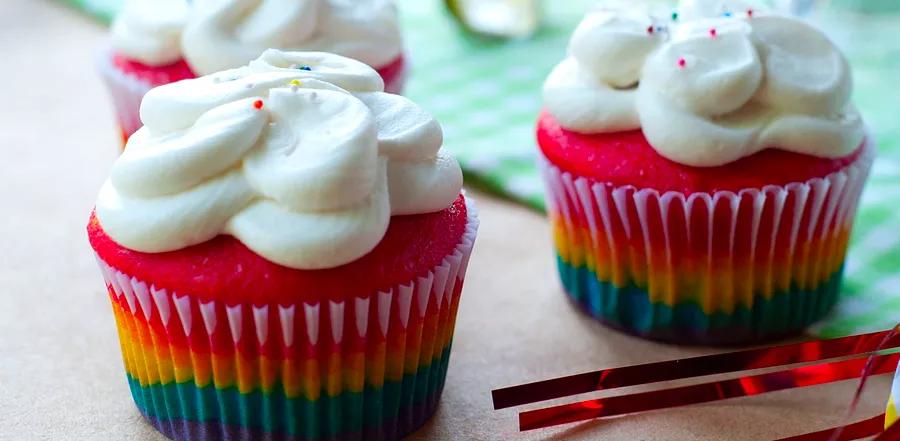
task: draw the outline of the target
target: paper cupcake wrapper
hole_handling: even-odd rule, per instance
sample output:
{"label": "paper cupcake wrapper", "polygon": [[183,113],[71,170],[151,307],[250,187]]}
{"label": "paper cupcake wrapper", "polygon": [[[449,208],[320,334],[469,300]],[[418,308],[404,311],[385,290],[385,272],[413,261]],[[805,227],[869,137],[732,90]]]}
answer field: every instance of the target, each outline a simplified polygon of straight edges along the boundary
{"label": "paper cupcake wrapper", "polygon": [[101,51],[98,57],[98,69],[109,91],[113,104],[117,120],[123,135],[123,142],[143,125],[140,118],[140,106],[144,95],[154,87],[151,83],[128,74],[117,68],[113,63],[112,53],[109,49]]}
{"label": "paper cupcake wrapper", "polygon": [[566,173],[542,157],[542,167],[548,190],[547,196],[561,278],[567,293],[589,314],[613,326],[646,337],[683,342],[710,343],[743,343],[774,338],[798,332],[827,313],[838,297],[845,253],[857,204],[872,161],[874,149],[870,144],[860,158],[846,168],[825,177],[779,186],[686,195],[679,192],[613,185]]}
{"label": "paper cupcake wrapper", "polygon": [[165,435],[176,440],[222,439],[239,440],[346,440],[395,439],[419,428],[434,412],[444,384],[459,298],[478,225],[475,209],[469,203],[469,219],[462,241],[441,263],[422,276],[380,292],[364,293],[345,301],[326,300],[319,303],[274,304],[229,304],[215,300],[206,302],[191,295],[157,288],[151,281],[133,278],[98,258],[115,315],[127,377],[135,403],[146,419]]}

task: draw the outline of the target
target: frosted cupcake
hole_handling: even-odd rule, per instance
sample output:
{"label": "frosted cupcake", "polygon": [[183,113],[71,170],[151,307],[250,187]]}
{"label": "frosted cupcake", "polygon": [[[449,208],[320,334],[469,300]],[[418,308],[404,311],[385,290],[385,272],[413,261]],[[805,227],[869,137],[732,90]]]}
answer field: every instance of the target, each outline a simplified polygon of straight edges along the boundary
{"label": "frosted cupcake", "polygon": [[[268,48],[330,52],[362,61],[377,70],[385,82],[385,90],[390,93],[400,93],[406,75],[396,8],[392,0],[361,0],[350,2],[335,0],[306,0],[286,2],[271,0],[195,0],[128,0],[112,25],[110,43],[111,49],[101,56],[100,70],[110,90],[120,125],[125,139],[141,127],[139,109],[142,97],[152,87],[245,65]],[[306,69],[312,66],[296,65],[296,69]]]}
{"label": "frosted cupcake", "polygon": [[683,2],[676,11],[661,18],[632,10],[599,10],[588,15],[573,33],[568,56],[550,74],[544,88],[544,109],[538,121],[537,136],[542,154],[559,269],[565,290],[585,312],[615,327],[646,337],[692,343],[748,343],[797,333],[826,314],[838,298],[848,240],[856,207],[874,152],[859,115],[849,100],[852,76],[844,57],[820,31],[796,19],[768,14],[733,2]]}
{"label": "frosted cupcake", "polygon": [[[469,201],[461,194],[462,175],[457,162],[443,151],[441,127],[428,113],[401,96],[384,93],[382,78],[365,64],[331,54],[270,51],[244,67],[157,87],[146,95],[141,111],[145,126],[132,136],[99,195],[87,229],[113,305],[128,382],[137,408],[158,431],[173,439],[268,439],[272,440],[395,439],[416,429],[434,412],[444,384],[457,308],[478,222]],[[291,68],[295,63],[315,67],[310,71]]]}

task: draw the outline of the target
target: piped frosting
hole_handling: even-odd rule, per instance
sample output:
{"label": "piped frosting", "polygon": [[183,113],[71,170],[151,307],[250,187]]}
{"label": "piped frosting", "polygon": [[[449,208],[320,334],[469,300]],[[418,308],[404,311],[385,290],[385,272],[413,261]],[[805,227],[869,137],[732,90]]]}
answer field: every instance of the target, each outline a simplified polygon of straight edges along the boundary
{"label": "piped frosting", "polygon": [[267,48],[331,52],[356,59],[376,68],[387,65],[400,55],[402,47],[396,8],[392,0],[193,0],[129,0],[113,23],[111,40],[113,48],[118,52],[149,65],[157,66],[171,63],[183,57],[199,76],[247,64]]}
{"label": "piped frosting", "polygon": [[443,151],[441,128],[432,116],[404,97],[384,93],[382,79],[369,66],[351,59],[324,53],[281,52],[271,49],[247,66],[155,88],[145,96],[140,113],[145,126],[132,136],[97,199],[96,214],[107,234],[124,247],[144,252],[166,252],[201,243],[221,234],[230,234],[266,259],[292,268],[319,269],[342,265],[365,255],[380,242],[392,216],[440,211],[450,205],[459,194],[463,178],[458,163]]}
{"label": "piped frosting", "polygon": [[665,158],[691,166],[719,166],[771,147],[828,158],[846,156],[859,146],[864,135],[861,117],[849,99],[852,83],[850,68],[840,51],[818,30],[797,19],[768,14],[739,1],[684,1],[669,17],[634,10],[602,9],[588,15],[575,31],[569,44],[569,56],[554,69],[544,85],[544,105],[563,128],[580,133],[600,133],[641,129],[652,146]]}

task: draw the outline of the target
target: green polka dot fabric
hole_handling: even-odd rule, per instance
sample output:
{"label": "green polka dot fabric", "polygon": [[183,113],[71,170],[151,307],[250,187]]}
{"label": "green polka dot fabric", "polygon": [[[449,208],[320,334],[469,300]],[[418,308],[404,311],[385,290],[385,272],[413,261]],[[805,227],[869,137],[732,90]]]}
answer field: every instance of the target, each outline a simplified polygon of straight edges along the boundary
{"label": "green polka dot fabric", "polygon": [[[486,40],[461,31],[439,0],[398,0],[409,54],[413,67],[405,94],[435,114],[444,127],[446,147],[458,157],[466,173],[468,185],[482,187],[543,210],[543,187],[535,164],[536,154],[533,126],[541,104],[540,92],[543,79],[563,56],[570,32],[595,0],[572,0],[564,2],[545,2],[543,26],[533,38],[509,41]],[[810,18],[829,33],[847,53],[855,72],[855,100],[875,135],[880,152],[863,198],[847,265],[844,298],[832,316],[811,330],[816,335],[830,337],[886,328],[900,321],[900,140],[900,90],[895,83],[900,79],[900,39],[885,37],[900,34],[900,12],[863,15],[846,8],[814,8]],[[63,0],[108,22],[121,0]]]}

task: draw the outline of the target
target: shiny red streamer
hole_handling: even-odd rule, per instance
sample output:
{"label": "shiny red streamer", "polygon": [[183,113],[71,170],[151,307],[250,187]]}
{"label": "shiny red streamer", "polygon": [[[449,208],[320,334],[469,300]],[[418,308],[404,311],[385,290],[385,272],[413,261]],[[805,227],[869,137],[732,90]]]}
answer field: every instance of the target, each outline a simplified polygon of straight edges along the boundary
{"label": "shiny red streamer", "polygon": [[900,441],[900,423],[895,423],[886,430],[880,435],[872,441]]}
{"label": "shiny red streamer", "polygon": [[871,440],[873,441],[900,441],[900,423],[895,423],[889,427],[879,435]]}
{"label": "shiny red streamer", "polygon": [[[628,395],[590,400],[519,413],[520,430],[531,430],[596,418],[613,416],[754,395],[780,390],[824,384],[859,377],[863,369],[871,362],[871,375],[877,375],[892,372],[900,358],[900,354],[874,356],[869,360],[862,358],[821,363],[770,373]],[[847,354],[843,352],[837,356]]]}
{"label": "shiny red streamer", "polygon": [[[858,439],[878,434],[883,431],[885,415],[883,414],[867,420],[848,425],[844,425],[805,435],[787,438],[778,441],[793,440],[812,440],[833,441]],[[860,376],[860,381],[847,412],[845,422],[856,411],[869,377],[871,376],[874,368],[873,363],[874,356],[870,356]],[[876,350],[883,350],[900,332],[900,324],[890,330]],[[850,434],[844,433],[850,430]]]}
{"label": "shiny red streamer", "polygon": [[900,336],[886,331],[826,340],[822,340],[674,360],[606,369],[494,390],[492,394],[495,410],[584,393],[649,383],[697,377],[739,371],[772,367],[798,363],[809,362],[865,353],[900,346]]}

